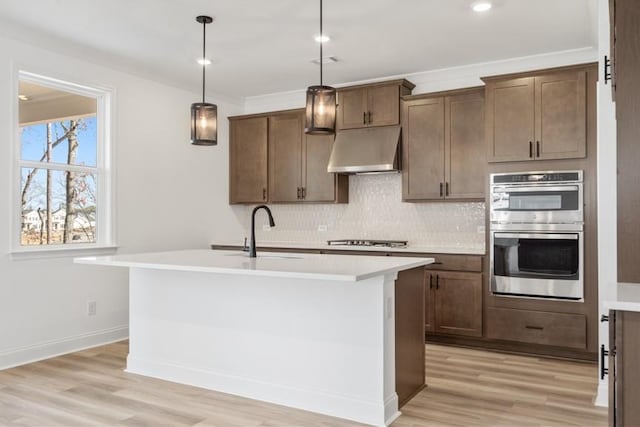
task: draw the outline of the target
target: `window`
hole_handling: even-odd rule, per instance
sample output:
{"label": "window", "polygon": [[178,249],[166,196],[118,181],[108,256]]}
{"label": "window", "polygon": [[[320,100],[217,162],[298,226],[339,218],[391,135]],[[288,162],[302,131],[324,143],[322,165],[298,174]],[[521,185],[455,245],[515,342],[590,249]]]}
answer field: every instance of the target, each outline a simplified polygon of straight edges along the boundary
{"label": "window", "polygon": [[18,82],[18,130],[16,163],[17,174],[15,217],[15,251],[38,251],[44,249],[78,249],[108,246],[112,244],[110,184],[109,140],[108,136],[110,92],[104,90],[77,85],[20,71]]}

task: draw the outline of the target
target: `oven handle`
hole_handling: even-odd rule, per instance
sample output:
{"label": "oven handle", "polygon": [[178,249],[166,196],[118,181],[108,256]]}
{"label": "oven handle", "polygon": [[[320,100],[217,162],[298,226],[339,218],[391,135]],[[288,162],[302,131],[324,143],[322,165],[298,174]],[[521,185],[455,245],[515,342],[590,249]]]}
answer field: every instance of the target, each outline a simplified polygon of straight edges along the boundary
{"label": "oven handle", "polygon": [[497,233],[497,232],[493,234],[495,238],[537,238],[543,240],[549,239],[550,240],[556,239],[559,240],[579,240],[579,236],[576,232],[571,232],[564,234],[556,233],[552,234],[544,233]]}
{"label": "oven handle", "polygon": [[531,192],[536,192],[559,191],[563,192],[570,191],[579,191],[580,187],[576,185],[550,186],[542,185],[537,186],[515,187],[493,187],[492,193],[500,193],[504,192],[508,193]]}

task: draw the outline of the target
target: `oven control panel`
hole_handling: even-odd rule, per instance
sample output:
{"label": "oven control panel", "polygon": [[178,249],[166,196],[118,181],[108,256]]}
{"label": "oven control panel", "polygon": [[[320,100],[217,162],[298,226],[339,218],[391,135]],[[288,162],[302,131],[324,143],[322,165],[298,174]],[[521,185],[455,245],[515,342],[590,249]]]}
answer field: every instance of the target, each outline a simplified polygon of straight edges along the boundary
{"label": "oven control panel", "polygon": [[546,183],[563,182],[582,182],[582,171],[563,171],[561,172],[537,172],[519,173],[497,174],[493,174],[491,177],[491,184],[508,184],[531,183],[535,183],[542,182]]}

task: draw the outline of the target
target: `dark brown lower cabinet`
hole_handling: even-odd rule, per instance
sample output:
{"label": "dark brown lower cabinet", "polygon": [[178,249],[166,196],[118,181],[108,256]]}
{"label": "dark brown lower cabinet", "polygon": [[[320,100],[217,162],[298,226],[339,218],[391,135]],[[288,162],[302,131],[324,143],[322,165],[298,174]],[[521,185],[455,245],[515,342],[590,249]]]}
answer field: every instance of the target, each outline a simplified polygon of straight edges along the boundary
{"label": "dark brown lower cabinet", "polygon": [[609,349],[609,425],[618,427],[627,426],[640,426],[640,313],[627,311],[611,311],[609,317],[610,342]]}
{"label": "dark brown lower cabinet", "polygon": [[395,289],[395,309],[396,321],[395,325],[396,345],[396,390],[399,401],[399,406],[403,406],[425,386],[425,371],[424,312],[423,308],[424,292],[424,267],[416,268],[399,272]]}
{"label": "dark brown lower cabinet", "polygon": [[441,334],[482,337],[482,291],[483,277],[482,273],[466,272],[438,271],[425,271],[425,329],[430,332]]}
{"label": "dark brown lower cabinet", "polygon": [[486,307],[486,336],[490,339],[545,345],[578,349],[582,350],[586,348],[586,316],[579,314],[571,314],[504,308]]}

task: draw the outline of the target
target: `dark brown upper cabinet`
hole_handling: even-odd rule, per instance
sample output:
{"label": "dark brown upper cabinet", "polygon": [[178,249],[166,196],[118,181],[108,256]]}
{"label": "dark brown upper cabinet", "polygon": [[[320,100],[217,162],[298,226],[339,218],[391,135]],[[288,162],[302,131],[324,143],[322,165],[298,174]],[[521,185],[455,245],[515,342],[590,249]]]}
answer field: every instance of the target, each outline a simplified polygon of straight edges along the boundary
{"label": "dark brown upper cabinet", "polygon": [[229,200],[231,204],[238,204],[242,203],[251,204],[266,202],[268,197],[268,117],[250,117],[248,118],[230,118],[230,137],[229,154],[230,164],[229,177],[230,183]]}
{"label": "dark brown upper cabinet", "polygon": [[304,135],[304,113],[301,109],[287,113],[274,115],[269,117],[269,201],[275,203],[319,202],[333,203],[331,202],[343,203],[348,201],[348,177],[327,172],[327,167],[334,140],[334,135]]}
{"label": "dark brown upper cabinet", "polygon": [[582,158],[586,157],[587,123],[587,70],[583,68],[573,68],[564,70],[546,72],[542,74],[484,78],[486,85],[486,138],[488,145],[488,162],[499,162]]}
{"label": "dark brown upper cabinet", "polygon": [[366,85],[349,87],[338,89],[337,129],[350,129],[377,126],[399,125],[400,121],[400,96],[409,95],[415,86],[406,80],[398,80],[394,81]]}
{"label": "dark brown upper cabinet", "polygon": [[[632,0],[611,0],[610,9],[612,32],[612,48],[611,55],[615,57],[613,71],[615,75],[615,101],[616,119],[617,157],[617,248],[618,281],[625,283],[640,283],[640,263],[637,256],[640,251],[640,217],[637,213],[640,209],[640,170],[639,166],[640,162],[640,86],[637,79],[640,74],[640,56],[638,50],[640,35],[640,2]],[[604,145],[610,141],[602,141]]]}
{"label": "dark brown upper cabinet", "polygon": [[270,202],[283,203],[300,201],[302,182],[302,144],[304,132],[304,117],[295,111],[294,113],[278,115],[269,117],[269,193]]}
{"label": "dark brown upper cabinet", "polygon": [[403,162],[403,200],[407,201],[480,199],[484,198],[486,167],[484,136],[484,91],[481,87],[474,89],[404,97],[402,102]]}
{"label": "dark brown upper cabinet", "polygon": [[301,196],[303,201],[307,202],[328,203],[348,203],[349,176],[345,175],[341,175],[327,172],[327,167],[333,146],[334,142],[334,135],[305,135],[303,142],[303,170],[302,174],[303,180],[302,192]]}

